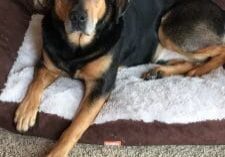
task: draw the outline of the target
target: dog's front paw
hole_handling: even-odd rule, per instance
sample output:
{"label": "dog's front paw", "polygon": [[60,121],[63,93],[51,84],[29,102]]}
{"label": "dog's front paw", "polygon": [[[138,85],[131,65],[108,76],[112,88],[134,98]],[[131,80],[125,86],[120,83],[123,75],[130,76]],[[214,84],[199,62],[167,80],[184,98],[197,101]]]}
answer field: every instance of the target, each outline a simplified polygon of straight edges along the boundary
{"label": "dog's front paw", "polygon": [[68,154],[61,152],[63,151],[53,149],[46,157],[68,157]]}
{"label": "dog's front paw", "polygon": [[68,155],[65,155],[57,153],[58,154],[54,153],[51,153],[46,156],[47,157],[68,157]]}
{"label": "dog's front paw", "polygon": [[159,79],[164,77],[164,72],[160,70],[161,69],[157,67],[152,69],[151,69],[148,71],[142,74],[141,78],[143,78],[145,80]]}
{"label": "dog's front paw", "polygon": [[34,104],[33,106],[31,101],[24,101],[24,102],[20,104],[15,114],[14,122],[16,123],[16,129],[20,132],[24,132],[29,131],[27,130],[35,125],[35,124],[38,111],[38,109]]}

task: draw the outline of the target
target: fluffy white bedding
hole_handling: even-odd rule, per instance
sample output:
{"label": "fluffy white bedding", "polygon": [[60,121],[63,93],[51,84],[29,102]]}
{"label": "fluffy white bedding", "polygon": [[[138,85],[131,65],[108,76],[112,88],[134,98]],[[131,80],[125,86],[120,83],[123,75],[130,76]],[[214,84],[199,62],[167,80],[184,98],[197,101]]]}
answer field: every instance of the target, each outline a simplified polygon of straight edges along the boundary
{"label": "fluffy white bedding", "polygon": [[[167,123],[188,123],[209,120],[220,120],[225,118],[225,72],[222,67],[214,71],[209,74],[199,78],[193,78],[178,76],[170,77],[158,80],[143,81],[140,77],[141,73],[155,65],[144,65],[136,67],[120,69],[116,83],[116,87],[113,91],[109,100],[95,121],[97,124],[120,119],[137,120],[137,121],[152,122],[156,120]],[[10,72],[5,86],[0,95],[0,101],[9,102],[21,102],[26,92],[28,86],[32,79],[34,67],[42,47],[41,32],[41,19],[44,18],[40,15],[33,15],[30,25],[25,35],[24,41],[18,52],[18,57],[13,66]],[[79,81],[61,77],[57,81],[47,88],[42,99],[40,110],[42,112],[58,115],[67,119],[72,119],[77,109],[83,94],[83,86]],[[166,49],[164,51],[169,53]]]}

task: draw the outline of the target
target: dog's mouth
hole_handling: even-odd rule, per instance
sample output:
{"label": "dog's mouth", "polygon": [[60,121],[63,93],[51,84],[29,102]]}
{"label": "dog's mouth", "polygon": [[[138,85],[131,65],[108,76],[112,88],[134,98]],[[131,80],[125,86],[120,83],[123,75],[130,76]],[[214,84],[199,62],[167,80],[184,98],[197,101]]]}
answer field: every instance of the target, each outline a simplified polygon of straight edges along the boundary
{"label": "dog's mouth", "polygon": [[88,21],[88,20],[83,23],[78,22],[74,22],[70,19],[67,19],[64,24],[66,34],[67,34],[68,39],[70,43],[74,44],[79,47],[83,47],[89,44],[92,40],[95,34],[95,26],[92,22]]}
{"label": "dog's mouth", "polygon": [[88,34],[84,32],[80,31],[72,31],[72,32],[67,34],[69,42],[73,44],[74,44],[79,47],[83,47],[91,43],[92,39],[94,38],[94,34]]}
{"label": "dog's mouth", "polygon": [[67,34],[76,33],[81,34],[79,35],[84,35],[89,36],[93,35],[95,31],[95,24],[92,24],[94,23],[88,21],[84,23],[75,23],[73,22],[69,19],[65,22],[64,27],[65,25],[65,30]]}

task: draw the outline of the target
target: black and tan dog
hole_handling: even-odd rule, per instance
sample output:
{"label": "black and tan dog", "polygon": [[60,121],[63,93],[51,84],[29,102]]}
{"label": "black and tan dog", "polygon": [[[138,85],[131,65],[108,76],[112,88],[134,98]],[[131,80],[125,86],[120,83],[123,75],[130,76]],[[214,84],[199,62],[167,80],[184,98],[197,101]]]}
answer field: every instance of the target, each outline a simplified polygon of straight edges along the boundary
{"label": "black and tan dog", "polygon": [[122,65],[129,66],[146,63],[156,58],[160,52],[159,40],[164,47],[180,53],[186,56],[189,60],[174,60],[149,71],[143,75],[145,79],[181,74],[191,76],[198,76],[204,74],[225,63],[225,45],[223,47],[225,14],[220,8],[209,0],[111,0],[54,0],[51,4],[51,11],[43,18],[43,31],[44,49],[39,63],[36,67],[34,78],[23,101],[17,109],[15,117],[15,122],[17,126],[17,130],[23,132],[34,126],[42,94],[45,88],[62,75],[82,80],[85,85],[85,93],[79,110],[70,126],[63,134],[54,148],[48,155],[50,157],[62,157],[67,156],[69,152],[78,141],[82,135],[92,123],[104,104],[113,88],[117,74],[118,67]]}

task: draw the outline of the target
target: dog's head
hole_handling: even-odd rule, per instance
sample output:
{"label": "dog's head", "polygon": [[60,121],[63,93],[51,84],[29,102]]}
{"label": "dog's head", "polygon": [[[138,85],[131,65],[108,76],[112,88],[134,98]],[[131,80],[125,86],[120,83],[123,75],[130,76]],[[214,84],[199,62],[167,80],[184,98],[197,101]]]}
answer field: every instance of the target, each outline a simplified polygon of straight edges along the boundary
{"label": "dog's head", "polygon": [[100,20],[104,17],[108,10],[109,4],[111,4],[114,6],[117,18],[121,17],[126,9],[129,0],[54,0],[54,10],[59,19],[63,22],[64,22],[65,32],[66,32],[68,36],[77,36],[77,34],[85,36],[90,38],[94,36],[95,34],[97,25]]}

